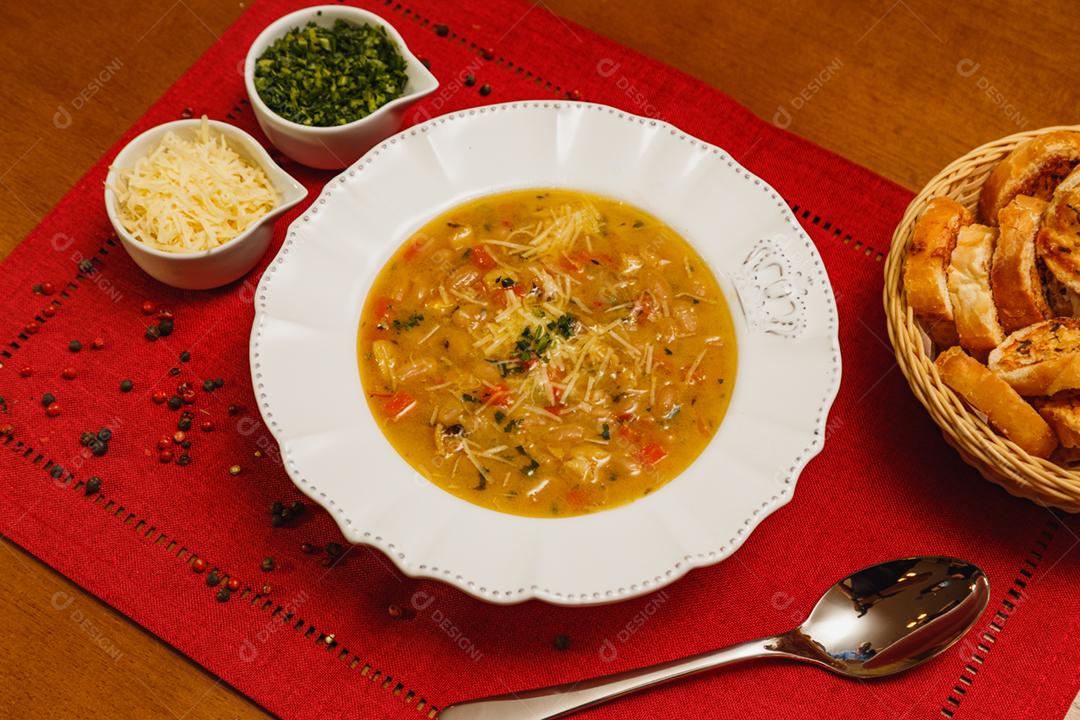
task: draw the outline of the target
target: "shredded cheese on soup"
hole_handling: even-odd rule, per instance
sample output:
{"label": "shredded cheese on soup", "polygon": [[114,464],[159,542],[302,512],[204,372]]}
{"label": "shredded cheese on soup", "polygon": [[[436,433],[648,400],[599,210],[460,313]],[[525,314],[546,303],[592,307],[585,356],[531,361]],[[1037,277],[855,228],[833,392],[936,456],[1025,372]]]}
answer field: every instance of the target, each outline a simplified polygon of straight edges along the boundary
{"label": "shredded cheese on soup", "polygon": [[122,225],[135,239],[159,250],[181,253],[210,250],[229,242],[273,209],[277,203],[277,195],[265,172],[239,155],[226,141],[224,135],[211,133],[207,119],[204,115],[195,139],[183,139],[171,131],[166,133],[157,147],[129,168],[121,171],[115,188],[116,204]]}

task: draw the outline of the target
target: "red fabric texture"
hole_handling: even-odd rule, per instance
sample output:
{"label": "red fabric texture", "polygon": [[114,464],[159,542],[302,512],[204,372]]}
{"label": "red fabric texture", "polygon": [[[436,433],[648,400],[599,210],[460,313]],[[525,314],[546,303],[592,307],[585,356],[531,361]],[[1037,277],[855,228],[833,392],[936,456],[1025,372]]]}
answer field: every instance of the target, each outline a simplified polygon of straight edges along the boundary
{"label": "red fabric texture", "polygon": [[[300,546],[342,540],[329,515],[313,507],[295,527],[272,528],[269,505],[301,499],[278,462],[269,434],[254,409],[246,355],[254,285],[273,252],[250,277],[222,290],[192,293],[167,288],[146,277],[113,241],[101,198],[101,183],[113,154],[136,133],[189,111],[232,122],[259,136],[237,68],[250,42],[270,21],[304,4],[295,0],[258,1],[68,194],[2,266],[0,297],[10,298],[0,322],[0,387],[13,431],[0,448],[0,531],[280,717],[412,718],[459,699],[618,671],[781,631],[799,623],[824,589],[845,573],[874,562],[915,554],[952,554],[980,564],[992,578],[992,603],[972,634],[942,657],[902,676],[871,683],[846,681],[810,667],[765,662],[713,673],[587,711],[585,718],[818,717],[881,719],[942,717],[1054,720],[1063,716],[1079,684],[1080,645],[1073,640],[1080,609],[1075,523],[989,485],[957,458],[911,394],[893,360],[881,310],[882,255],[911,193],[758,119],[720,92],[518,0],[494,0],[469,7],[424,0],[360,3],[393,23],[443,84],[408,120],[488,102],[573,96],[659,117],[722,147],[788,198],[823,257],[838,296],[844,376],[829,422],[826,449],[803,473],[792,502],[764,521],[733,557],[644,598],[598,608],[559,608],[535,602],[509,607],[490,606],[440,583],[403,578],[378,551],[356,546],[332,569]],[[175,430],[177,413],[150,401],[153,389],[172,391],[185,379],[197,388],[190,466],[158,463],[156,441]],[[246,587],[223,604],[189,564],[192,552]],[[146,299],[175,312],[175,333],[152,344],[144,339]],[[115,432],[106,456],[84,458],[78,435],[106,425]],[[285,168],[315,192],[333,176],[281,160]],[[56,394],[62,414],[49,419],[39,399],[45,392]],[[92,474],[102,478],[101,496],[86,497],[82,485]],[[31,285],[48,281],[58,289],[51,297],[34,294]],[[202,380],[221,377],[226,385],[210,394],[202,391]],[[278,569],[261,573],[260,560],[275,557]],[[408,618],[391,618],[390,604],[406,607]],[[117,386],[127,376],[136,388],[124,395]],[[569,636],[569,649],[555,649],[556,635]],[[94,271],[82,274],[77,263],[93,258]],[[214,432],[198,431],[202,418],[215,422]],[[51,318],[41,312],[53,299],[60,303]],[[95,335],[106,339],[104,350],[89,348]],[[77,354],[66,347],[76,337],[85,347]],[[279,240],[296,211],[277,225]],[[76,368],[75,380],[61,378],[64,367]]]}

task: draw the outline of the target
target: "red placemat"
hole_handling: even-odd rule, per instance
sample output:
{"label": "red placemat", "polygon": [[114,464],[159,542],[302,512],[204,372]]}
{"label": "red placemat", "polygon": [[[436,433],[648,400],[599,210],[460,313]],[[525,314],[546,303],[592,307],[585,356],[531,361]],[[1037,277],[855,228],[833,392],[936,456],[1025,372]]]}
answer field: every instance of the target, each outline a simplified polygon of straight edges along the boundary
{"label": "red placemat", "polygon": [[[758,119],[718,92],[530,5],[502,0],[467,8],[426,0],[360,3],[392,22],[443,83],[409,121],[477,104],[518,99],[579,97],[664,119],[725,149],[785,195],[819,248],[838,296],[845,379],[829,420],[827,449],[804,472],[792,502],[766,520],[732,558],[641,599],[599,608],[566,609],[534,602],[512,607],[492,607],[438,583],[403,578],[377,550],[349,547],[330,568],[300,545],[341,541],[329,516],[312,507],[294,527],[271,527],[269,506],[300,499],[277,460],[275,448],[254,407],[248,375],[247,342],[257,273],[221,291],[178,292],[146,278],[113,240],[101,201],[101,183],[116,148],[147,127],[191,113],[228,120],[258,135],[237,69],[248,45],[267,23],[304,3],[270,0],[255,4],[76,186],[2,266],[0,295],[12,298],[0,322],[0,393],[6,400],[0,422],[12,428],[0,447],[0,531],[272,711],[284,717],[415,717],[459,699],[626,669],[786,629],[802,620],[822,590],[848,571],[882,560],[920,553],[957,555],[982,565],[992,579],[992,604],[971,635],[941,658],[903,676],[872,683],[847,682],[809,667],[763,663],[718,672],[596,708],[581,717],[887,718],[956,717],[1055,720],[1063,715],[1079,683],[1080,647],[1070,639],[1080,608],[1073,524],[984,482],[949,449],[908,390],[892,358],[880,305],[882,256],[909,192]],[[191,465],[159,464],[155,442],[176,428],[177,413],[151,401],[153,389],[174,390],[184,380],[196,386],[196,427],[206,418],[216,425],[212,432],[191,431]],[[175,313],[175,334],[153,343],[144,340],[144,300]],[[242,585],[224,603],[192,567],[195,556]],[[78,436],[106,425],[114,431],[106,456],[87,458]],[[284,162],[286,168],[315,191],[332,176]],[[54,393],[63,412],[47,418],[40,398]],[[225,387],[204,393],[203,380],[221,377]],[[258,566],[269,554],[279,567],[265,575]],[[85,493],[89,476],[101,476],[100,492]],[[56,287],[48,297],[30,289],[43,281]],[[134,380],[133,392],[118,391],[124,377]],[[79,354],[66,349],[72,338],[84,342]],[[97,335],[106,347],[89,348]]]}

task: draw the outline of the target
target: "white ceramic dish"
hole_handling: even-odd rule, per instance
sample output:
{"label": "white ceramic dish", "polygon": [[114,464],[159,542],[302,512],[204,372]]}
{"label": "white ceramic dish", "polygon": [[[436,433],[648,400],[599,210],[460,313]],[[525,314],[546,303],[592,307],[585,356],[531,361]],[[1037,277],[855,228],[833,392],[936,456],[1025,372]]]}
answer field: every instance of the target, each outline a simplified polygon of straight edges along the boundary
{"label": "white ceramic dish", "polygon": [[140,268],[159,281],[182,289],[207,289],[225,285],[241,277],[254,267],[265,253],[272,237],[276,218],[308,196],[308,190],[275,164],[263,147],[245,131],[226,123],[212,120],[208,121],[211,132],[224,135],[230,146],[244,158],[263,169],[278,195],[278,204],[266,215],[228,243],[208,251],[175,253],[158,250],[135,239],[120,223],[113,188],[117,181],[117,170],[130,167],[156,147],[165,133],[171,131],[183,139],[194,137],[199,129],[202,119],[186,119],[167,123],[154,127],[139,135],[120,151],[111,165],[105,182],[104,197],[108,217],[124,248]]}
{"label": "white ceramic dish", "polygon": [[[522,102],[474,109],[436,118],[387,140],[327,186],[312,207],[291,225],[284,244],[259,284],[251,343],[253,381],[262,414],[280,444],[286,468],[300,489],[331,512],[349,541],[377,546],[408,575],[440,579],[491,602],[510,603],[535,598],[562,604],[592,604],[624,599],[657,589],[699,566],[714,563],[732,554],[764,517],[791,499],[799,472],[823,445],[826,416],[839,385],[840,367],[835,301],[820,256],[778,193],[719,149],[687,135],[670,125],[597,105],[568,102]],[[364,398],[355,357],[356,332],[362,304],[375,275],[400,243],[432,217],[471,198],[505,190],[550,186],[576,188],[622,199],[654,214],[689,240],[716,272],[736,318],[739,361],[733,396],[724,422],[704,453],[680,476],[647,497],[618,508],[584,516],[543,520],[502,514],[457,499],[418,475],[392,448],[374,422]],[[295,382],[300,367],[307,368],[303,385]]]}
{"label": "white ceramic dish", "polygon": [[[396,29],[376,14],[361,9],[340,5],[321,5],[303,9],[284,16],[267,27],[254,41],[247,54],[244,66],[245,85],[258,123],[273,145],[291,158],[307,166],[323,169],[338,169],[348,166],[376,144],[399,130],[405,113],[411,105],[438,88],[439,82],[410,51]],[[293,28],[301,27],[312,21],[322,27],[331,27],[338,18],[358,25],[367,24],[383,26],[405,60],[408,79],[405,93],[364,118],[340,126],[326,127],[312,127],[293,122],[276,114],[263,102],[254,86],[255,64],[266,48]]]}

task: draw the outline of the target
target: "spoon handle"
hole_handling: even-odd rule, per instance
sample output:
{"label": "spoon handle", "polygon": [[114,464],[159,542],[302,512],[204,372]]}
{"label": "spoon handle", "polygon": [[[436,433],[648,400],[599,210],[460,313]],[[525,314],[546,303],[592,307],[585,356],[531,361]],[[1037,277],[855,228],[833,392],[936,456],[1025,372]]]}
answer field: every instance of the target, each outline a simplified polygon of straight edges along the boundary
{"label": "spoon handle", "polygon": [[550,720],[636,691],[707,670],[755,658],[789,654],[777,649],[779,636],[747,642],[652,666],[561,685],[502,695],[452,705],[440,711],[439,720]]}

